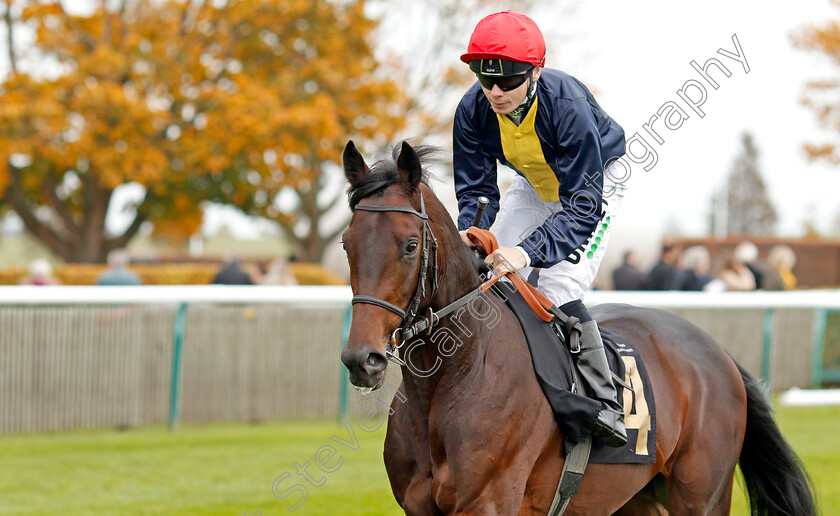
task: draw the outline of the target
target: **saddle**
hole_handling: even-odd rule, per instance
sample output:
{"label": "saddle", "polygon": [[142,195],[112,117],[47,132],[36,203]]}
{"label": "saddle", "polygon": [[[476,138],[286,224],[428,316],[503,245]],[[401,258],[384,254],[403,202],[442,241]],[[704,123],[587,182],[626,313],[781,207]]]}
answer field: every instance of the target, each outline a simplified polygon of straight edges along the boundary
{"label": "saddle", "polygon": [[[495,277],[484,283],[485,287],[509,306],[519,321],[527,340],[536,376],[545,395],[565,436],[564,451],[567,455],[578,443],[584,442],[589,435],[590,428],[587,423],[602,405],[580,390],[574,381],[575,355],[578,350],[581,327],[577,318],[565,314],[531,284],[525,282],[516,274]],[[652,387],[640,355],[623,336],[606,329],[599,328],[604,342],[606,354],[618,392],[619,399],[623,401],[628,442],[625,446],[616,448],[603,445],[594,440],[589,458],[589,463],[655,463],[655,407]],[[467,233],[491,253],[498,246],[492,233],[473,227]]]}

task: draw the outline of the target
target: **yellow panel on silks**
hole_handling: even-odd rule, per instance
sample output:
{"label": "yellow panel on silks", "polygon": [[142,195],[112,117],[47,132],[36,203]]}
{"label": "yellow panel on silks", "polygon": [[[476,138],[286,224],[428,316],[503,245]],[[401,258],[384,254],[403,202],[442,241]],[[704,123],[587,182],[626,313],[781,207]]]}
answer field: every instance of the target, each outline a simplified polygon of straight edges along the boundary
{"label": "yellow panel on silks", "polygon": [[525,176],[542,201],[549,202],[559,201],[559,182],[554,172],[546,162],[535,127],[535,120],[539,99],[535,99],[526,116],[518,126],[506,116],[497,114],[499,124],[502,147],[505,157],[510,164]]}

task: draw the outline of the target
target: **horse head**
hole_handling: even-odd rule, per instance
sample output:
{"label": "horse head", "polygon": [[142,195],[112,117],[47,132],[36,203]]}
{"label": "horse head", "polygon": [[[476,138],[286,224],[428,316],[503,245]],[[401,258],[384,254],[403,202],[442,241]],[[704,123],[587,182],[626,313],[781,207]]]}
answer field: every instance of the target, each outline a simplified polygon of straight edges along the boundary
{"label": "horse head", "polygon": [[421,191],[422,170],[421,157],[408,143],[402,143],[395,161],[380,161],[369,168],[351,140],[342,154],[345,174],[349,184],[350,206],[354,213],[342,239],[349,260],[353,298],[353,323],[341,357],[348,370],[351,383],[360,388],[377,388],[382,384],[388,362],[387,353],[389,343],[408,319],[412,318],[421,303],[434,295],[437,256],[436,243],[429,224]]}

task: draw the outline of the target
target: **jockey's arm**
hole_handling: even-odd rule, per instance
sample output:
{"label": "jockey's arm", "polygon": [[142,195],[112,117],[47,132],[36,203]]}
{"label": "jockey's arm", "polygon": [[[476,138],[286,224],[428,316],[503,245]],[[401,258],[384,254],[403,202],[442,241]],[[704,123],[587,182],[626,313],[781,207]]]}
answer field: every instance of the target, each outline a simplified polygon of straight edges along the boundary
{"label": "jockey's arm", "polygon": [[575,249],[584,244],[596,228],[602,213],[603,189],[603,162],[600,137],[597,127],[592,118],[589,106],[583,99],[568,100],[556,129],[557,143],[563,150],[556,166],[559,183],[559,200],[561,209],[548,216],[544,223],[524,238],[518,246],[526,251],[530,259],[530,265],[536,267],[549,267],[566,259]]}
{"label": "jockey's arm", "polygon": [[475,122],[467,112],[462,102],[456,110],[453,133],[453,166],[455,189],[459,212],[457,225],[460,230],[466,230],[472,223],[476,210],[478,197],[485,196],[490,201],[478,226],[482,229],[488,229],[493,222],[498,211],[500,195],[497,183],[497,168],[496,159],[482,151],[483,144]]}

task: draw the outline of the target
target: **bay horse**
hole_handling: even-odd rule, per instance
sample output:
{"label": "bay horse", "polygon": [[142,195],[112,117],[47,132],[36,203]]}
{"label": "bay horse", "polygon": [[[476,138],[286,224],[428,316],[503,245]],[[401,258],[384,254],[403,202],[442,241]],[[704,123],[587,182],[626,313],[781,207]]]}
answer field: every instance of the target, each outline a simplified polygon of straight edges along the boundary
{"label": "bay horse", "polygon": [[[393,403],[384,446],[384,459],[393,494],[407,515],[545,515],[551,505],[564,461],[562,432],[538,383],[519,321],[503,302],[489,293],[473,299],[478,314],[497,313],[492,327],[479,317],[455,318],[439,312],[478,289],[482,280],[446,209],[425,182],[423,164],[429,149],[402,143],[392,158],[368,167],[351,140],[342,154],[353,216],[342,238],[350,266],[353,298],[352,326],[341,356],[353,385],[368,390],[382,386],[393,347],[413,337],[413,346],[403,348],[401,404]],[[609,303],[590,310],[599,325],[625,337],[639,352],[647,368],[656,400],[657,428],[654,464],[590,464],[566,515],[729,515],[735,467],[740,462],[753,514],[805,516],[817,513],[810,482],[798,458],[782,437],[758,382],[738,365],[711,336],[685,320],[663,311]],[[417,320],[443,331],[417,333]]]}

